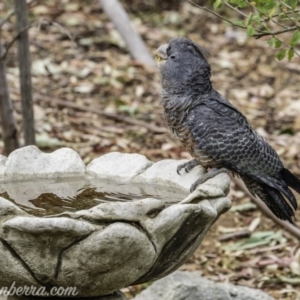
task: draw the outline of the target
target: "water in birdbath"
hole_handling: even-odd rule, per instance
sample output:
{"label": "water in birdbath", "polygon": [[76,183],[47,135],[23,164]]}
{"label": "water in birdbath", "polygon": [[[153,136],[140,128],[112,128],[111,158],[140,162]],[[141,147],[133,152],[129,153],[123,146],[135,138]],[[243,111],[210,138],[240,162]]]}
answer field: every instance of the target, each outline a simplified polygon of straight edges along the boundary
{"label": "water in birdbath", "polygon": [[133,201],[146,198],[153,198],[165,200],[167,205],[178,202],[187,196],[180,190],[167,188],[163,186],[154,185],[130,184],[107,181],[102,179],[70,178],[68,179],[49,179],[30,181],[8,182],[1,184],[0,192],[0,196],[11,201],[27,212],[37,216],[42,216],[53,215],[68,211],[73,212],[93,207],[101,203],[116,201]]}

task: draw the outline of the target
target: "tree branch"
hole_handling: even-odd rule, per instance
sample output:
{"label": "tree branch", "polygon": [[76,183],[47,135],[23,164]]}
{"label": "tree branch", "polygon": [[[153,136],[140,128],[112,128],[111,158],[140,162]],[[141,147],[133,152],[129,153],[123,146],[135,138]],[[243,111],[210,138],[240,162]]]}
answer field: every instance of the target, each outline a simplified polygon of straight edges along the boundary
{"label": "tree branch", "polygon": [[263,21],[263,23],[265,27],[266,29],[266,25],[264,23],[265,23],[271,20],[274,23],[278,25],[283,28],[287,28],[288,26],[283,25],[278,22],[271,17],[271,18],[265,13],[250,2],[248,1],[245,2],[255,10],[253,11],[256,11],[260,13],[260,14],[265,16],[265,17],[269,19],[267,21]]}
{"label": "tree branch", "polygon": [[[290,11],[285,12],[285,14],[294,14],[300,12],[300,10],[296,10],[294,11],[290,10]],[[270,17],[269,16],[265,16],[267,17],[262,21],[266,22],[270,20]],[[272,17],[272,18],[277,17],[282,13],[276,13],[278,14],[274,14]]]}
{"label": "tree branch", "polygon": [[264,36],[273,36],[288,32],[296,30],[299,27],[297,26],[293,26],[282,30],[270,32],[262,32],[252,35],[257,39],[258,39]]}
{"label": "tree branch", "polygon": [[286,13],[283,9],[283,12],[287,19],[288,18],[294,25],[295,23],[295,27],[296,25],[299,30],[299,27],[297,23],[287,14]]}
{"label": "tree branch", "polygon": [[233,10],[237,11],[237,12],[246,18],[248,18],[248,16],[244,13],[242,12],[237,8],[229,4],[227,1],[223,0],[222,2],[227,6]]}
{"label": "tree branch", "polygon": [[[2,27],[15,13],[15,12],[16,11],[12,10],[10,11],[9,11],[5,17],[1,20],[0,21],[0,31]],[[29,7],[29,8],[34,4],[38,2],[38,0],[31,0],[33,1],[28,1],[27,3]]]}
{"label": "tree branch", "polygon": [[[289,27],[282,30],[274,31],[263,31],[256,29],[257,33],[252,36],[258,39],[264,36],[273,36],[288,32],[293,31],[299,28],[298,26],[291,26],[293,27]],[[247,27],[235,23],[230,20],[211,10],[203,6],[197,4],[191,0],[188,0],[190,3],[199,8],[210,13],[227,22],[234,26],[244,29],[247,29]],[[225,4],[227,3],[225,2],[224,2]]]}
{"label": "tree branch", "polygon": [[0,31],[2,27],[10,18],[10,17],[14,15],[14,10],[12,10],[9,12],[8,13],[0,22]]}
{"label": "tree branch", "polygon": [[28,21],[28,10],[26,0],[14,0],[14,5],[16,17],[16,27],[17,33],[20,33],[18,39],[18,61],[20,72],[21,103],[22,103],[23,128],[24,134],[25,145],[35,145],[35,138],[34,117],[32,96],[31,73],[31,63],[29,47],[29,39],[27,30],[23,30],[29,26]]}
{"label": "tree branch", "polygon": [[0,59],[5,60],[6,57],[9,51],[9,50],[15,42],[17,40],[18,40],[22,33],[26,31],[31,28],[34,24],[35,23],[32,23],[30,24],[24,28],[14,36],[12,40],[10,41],[5,50],[1,56]]}
{"label": "tree branch", "polygon": [[99,0],[102,7],[105,12],[109,17],[114,24],[124,40],[126,44],[129,51],[133,58],[148,65],[152,66],[156,65],[154,60],[152,56],[149,52],[144,42],[138,33],[134,29],[131,24],[126,12],[118,0]]}
{"label": "tree branch", "polygon": [[[2,129],[2,136],[4,144],[3,154],[8,155],[20,146],[19,144],[17,126],[14,118],[13,111],[13,106],[10,98],[9,87],[7,82],[5,61],[0,58],[0,114]],[[0,36],[0,56],[2,51],[1,33]]]}
{"label": "tree branch", "polygon": [[[56,27],[63,33],[67,35],[67,36],[74,44],[75,45],[74,39],[72,35],[67,29],[57,22],[44,20],[40,21],[39,19],[39,21],[30,23],[29,25],[24,28],[13,37],[13,38],[8,44],[5,50],[0,57],[0,59],[6,60],[5,59],[10,49],[16,41],[17,40],[18,40],[22,33],[26,31],[32,27],[37,24],[47,24],[47,25]],[[0,28],[1,30],[1,26],[0,24]]]}
{"label": "tree branch", "polygon": [[213,11],[212,11],[209,9],[203,6],[197,4],[191,0],[188,0],[190,3],[199,8],[210,13],[227,22],[234,26],[245,29],[247,29],[247,27],[245,26],[240,25],[236,24],[228,19]]}

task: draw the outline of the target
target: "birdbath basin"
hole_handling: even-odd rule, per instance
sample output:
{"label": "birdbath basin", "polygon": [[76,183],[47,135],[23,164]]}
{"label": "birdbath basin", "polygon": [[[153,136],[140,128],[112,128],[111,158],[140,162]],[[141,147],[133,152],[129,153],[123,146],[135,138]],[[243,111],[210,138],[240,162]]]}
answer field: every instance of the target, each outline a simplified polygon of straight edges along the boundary
{"label": "birdbath basin", "polygon": [[[185,161],[165,160],[155,163],[138,154],[127,154],[115,152],[101,156],[85,166],[78,154],[69,148],[63,148],[46,155],[33,145],[15,151],[6,158],[0,155],[0,288],[20,287],[21,296],[89,297],[109,295],[126,286],[147,282],[166,276],[182,265],[200,245],[206,233],[219,216],[230,208],[231,202],[226,196],[229,189],[230,180],[227,174],[220,174],[199,186],[193,193],[189,193],[190,185],[205,172],[199,165],[188,173],[180,175],[176,173],[177,166]],[[31,287],[31,290],[24,291],[25,286]],[[59,290],[60,294],[52,292]]]}

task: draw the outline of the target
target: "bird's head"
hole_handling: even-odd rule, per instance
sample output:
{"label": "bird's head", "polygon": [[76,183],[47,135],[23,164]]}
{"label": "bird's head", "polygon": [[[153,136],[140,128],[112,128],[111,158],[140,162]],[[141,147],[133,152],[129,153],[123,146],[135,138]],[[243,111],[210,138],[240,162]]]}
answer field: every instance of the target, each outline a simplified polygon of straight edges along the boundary
{"label": "bird's head", "polygon": [[[210,84],[210,67],[207,60],[208,52],[187,38],[180,37],[170,40],[168,44],[164,44],[157,49],[155,56],[156,61],[161,73],[162,85],[164,90],[169,91],[180,92],[182,89],[194,87],[199,88],[208,81]],[[199,84],[200,86],[196,87]]]}

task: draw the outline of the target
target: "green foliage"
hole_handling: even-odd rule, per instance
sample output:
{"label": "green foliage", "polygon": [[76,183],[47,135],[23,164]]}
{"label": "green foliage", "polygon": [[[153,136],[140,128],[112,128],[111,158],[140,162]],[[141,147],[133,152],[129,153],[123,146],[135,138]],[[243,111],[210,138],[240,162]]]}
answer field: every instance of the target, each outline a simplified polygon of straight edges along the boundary
{"label": "green foliage", "polygon": [[214,7],[214,9],[217,9],[220,5],[221,7],[222,1],[221,0],[216,0],[213,5]]}
{"label": "green foliage", "polygon": [[230,20],[225,18],[220,14],[221,17],[233,25],[245,29],[247,33],[248,37],[260,38],[263,37],[269,37],[268,44],[272,47],[278,50],[276,54],[277,59],[281,60],[286,57],[290,61],[294,56],[295,53],[298,57],[300,55],[295,48],[300,45],[300,5],[299,0],[254,0],[250,1],[240,0],[214,0],[213,3],[214,9],[217,10],[223,7],[228,7],[237,13],[236,18]]}
{"label": "green foliage", "polygon": [[300,29],[298,29],[293,35],[290,41],[290,45],[293,46],[295,46],[299,43],[300,39]]}
{"label": "green foliage", "polygon": [[251,37],[255,34],[256,31],[255,30],[255,28],[254,28],[250,25],[248,25],[247,28],[247,34],[250,38]]}
{"label": "green foliage", "polygon": [[285,57],[287,49],[286,51],[286,49],[282,49],[284,50],[279,50],[281,51],[277,52],[276,57],[278,60],[281,60]]}
{"label": "green foliage", "polygon": [[291,61],[291,60],[294,56],[294,51],[291,47],[288,51],[288,60]]}

